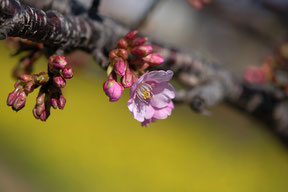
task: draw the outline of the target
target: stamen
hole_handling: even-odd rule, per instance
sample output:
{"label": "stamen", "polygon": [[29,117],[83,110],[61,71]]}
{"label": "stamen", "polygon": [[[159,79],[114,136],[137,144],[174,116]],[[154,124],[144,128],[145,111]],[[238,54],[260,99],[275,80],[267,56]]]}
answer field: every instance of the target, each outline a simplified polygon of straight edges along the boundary
{"label": "stamen", "polygon": [[151,90],[152,92],[153,87],[152,89],[152,86],[146,83],[142,83],[138,85],[136,92],[137,97],[143,102],[147,104],[149,104],[151,97],[153,96]]}

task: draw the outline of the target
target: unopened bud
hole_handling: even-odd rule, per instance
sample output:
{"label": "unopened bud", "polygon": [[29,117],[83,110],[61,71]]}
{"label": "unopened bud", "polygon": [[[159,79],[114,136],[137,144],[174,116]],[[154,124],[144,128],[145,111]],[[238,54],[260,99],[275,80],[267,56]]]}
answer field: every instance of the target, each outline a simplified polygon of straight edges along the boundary
{"label": "unopened bud", "polygon": [[60,96],[57,102],[59,110],[60,109],[64,109],[66,102],[66,100],[63,95],[60,95]]}
{"label": "unopened bud", "polygon": [[118,48],[127,49],[128,47],[128,43],[126,39],[125,38],[121,38],[118,43],[117,46]]}
{"label": "unopened bud", "polygon": [[131,51],[132,54],[136,56],[141,58],[147,56],[152,50],[152,46],[150,45],[141,45],[143,46],[134,47]]}
{"label": "unopened bud", "polygon": [[20,93],[13,104],[12,108],[16,111],[18,111],[24,107],[25,105],[27,96],[24,91]]}
{"label": "unopened bud", "polygon": [[57,103],[57,99],[55,98],[51,98],[51,106],[55,109],[57,109],[58,104]]}
{"label": "unopened bud", "polygon": [[109,98],[109,101],[112,102],[118,101],[121,97],[122,93],[124,89],[121,84],[117,82],[113,79],[108,79],[108,80],[104,82],[103,87],[103,89],[105,93]]}
{"label": "unopened bud", "polygon": [[7,100],[7,104],[8,106],[12,106],[18,96],[19,96],[20,92],[19,88],[16,88],[14,91],[9,94]]}
{"label": "unopened bud", "polygon": [[135,39],[132,43],[132,47],[134,47],[142,45],[147,41],[147,37],[139,37]]}
{"label": "unopened bud", "polygon": [[131,41],[131,40],[135,39],[138,33],[138,31],[136,30],[132,31],[131,31],[127,33],[125,37],[126,39]]}
{"label": "unopened bud", "polygon": [[164,62],[164,58],[159,54],[157,53],[154,53],[150,54],[143,58],[143,60],[147,62],[151,65],[159,65],[163,63]]}
{"label": "unopened bud", "polygon": [[35,86],[35,83],[32,81],[29,82],[25,85],[24,90],[26,93],[30,93],[34,90]]}
{"label": "unopened bud", "polygon": [[48,82],[49,80],[49,75],[47,73],[43,72],[39,73],[41,74],[35,75],[34,80],[36,84],[41,85],[42,85]]}
{"label": "unopened bud", "polygon": [[128,58],[128,54],[127,50],[123,49],[115,49],[109,52],[109,54],[110,61],[116,60],[114,59],[120,57],[121,57],[126,60]]}
{"label": "unopened bud", "polygon": [[57,76],[53,78],[54,83],[57,87],[62,88],[64,88],[66,86],[66,82],[61,76]]}
{"label": "unopened bud", "polygon": [[114,68],[115,73],[121,76],[124,76],[125,75],[125,71],[127,67],[127,65],[122,58],[118,58],[115,63]]}
{"label": "unopened bud", "polygon": [[20,74],[20,79],[25,83],[26,83],[32,80],[33,79],[31,75],[26,74],[22,74],[21,76]]}
{"label": "unopened bud", "polygon": [[70,79],[73,77],[74,71],[73,73],[73,68],[71,67],[65,67],[62,71],[63,78],[66,79]]}
{"label": "unopened bud", "polygon": [[67,65],[67,61],[65,57],[66,56],[60,55],[55,55],[50,57],[48,62],[50,69],[56,68],[57,69],[62,69]]}
{"label": "unopened bud", "polygon": [[133,77],[131,72],[129,68],[127,68],[127,69],[124,76],[121,78],[121,82],[124,88],[127,88],[132,86],[133,82]]}

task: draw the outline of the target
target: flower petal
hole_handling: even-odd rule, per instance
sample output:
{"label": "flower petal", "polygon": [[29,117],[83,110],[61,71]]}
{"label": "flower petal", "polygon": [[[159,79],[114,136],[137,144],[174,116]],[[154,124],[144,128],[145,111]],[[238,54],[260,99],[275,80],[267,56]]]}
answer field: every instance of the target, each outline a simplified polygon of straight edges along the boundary
{"label": "flower petal", "polygon": [[172,101],[167,105],[168,106],[160,109],[155,109],[155,114],[154,112],[153,118],[158,119],[166,119],[170,114],[171,116],[172,110],[174,107],[174,105]]}
{"label": "flower petal", "polygon": [[170,80],[173,76],[173,72],[171,70],[165,71],[161,70],[159,71],[154,71],[147,73],[145,74],[147,74],[144,78],[143,80],[146,82],[149,81],[156,82],[158,83],[170,81]]}
{"label": "flower petal", "polygon": [[157,108],[161,108],[165,107],[170,103],[171,99],[164,94],[160,93],[159,94],[153,95],[151,100],[150,102],[152,106]]}
{"label": "flower petal", "polygon": [[145,114],[145,104],[142,102],[136,97],[134,100],[134,106],[131,106],[132,112],[133,117],[137,120],[141,122],[145,121],[144,120]]}
{"label": "flower petal", "polygon": [[175,91],[173,86],[167,82],[162,82],[164,83],[156,84],[154,85],[153,88],[152,92],[154,96],[155,95],[160,94],[164,94],[171,99],[173,99],[175,96]]}
{"label": "flower petal", "polygon": [[145,108],[145,119],[151,119],[153,116],[155,111],[153,107],[150,105],[146,105]]}

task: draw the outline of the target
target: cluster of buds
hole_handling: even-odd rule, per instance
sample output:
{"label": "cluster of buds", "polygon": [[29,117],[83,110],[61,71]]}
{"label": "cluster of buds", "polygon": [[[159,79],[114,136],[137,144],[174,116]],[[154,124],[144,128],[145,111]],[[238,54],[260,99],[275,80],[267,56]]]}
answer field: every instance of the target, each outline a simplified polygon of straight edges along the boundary
{"label": "cluster of buds", "polygon": [[40,90],[36,100],[36,104],[33,110],[33,114],[36,119],[40,119],[42,121],[46,121],[50,114],[50,110],[52,106],[55,109],[59,108],[60,109],[64,109],[65,103],[66,105],[66,100],[62,93],[61,88],[64,88],[66,85],[66,79],[69,79],[73,77],[73,68],[71,67],[67,67],[67,61],[65,57],[61,55],[54,55],[49,58],[48,65],[49,74],[50,78],[50,82],[44,86],[42,86]]}
{"label": "cluster of buds", "polygon": [[[104,82],[103,87],[104,92],[109,98],[110,102],[118,101],[121,97],[124,88],[128,88],[132,86],[135,81],[139,78],[139,76],[143,75],[148,67],[162,64],[164,62],[164,58],[160,54],[156,53],[152,53],[152,45],[146,44],[147,38],[145,37],[138,37],[138,31],[132,31],[127,33],[125,37],[121,38],[118,43],[116,49],[110,51],[109,56],[110,64],[107,70],[108,80]],[[119,82],[117,82],[117,75],[121,77]]]}
{"label": "cluster of buds", "polygon": [[36,100],[36,104],[33,111],[35,118],[45,121],[49,117],[50,113],[50,109],[52,106],[55,110],[58,106],[59,109],[63,109],[65,105],[66,101],[62,93],[61,88],[64,88],[66,85],[66,79],[69,79],[73,77],[73,70],[71,67],[67,67],[67,62],[65,57],[60,55],[54,55],[49,58],[48,65],[48,73],[44,72],[38,73],[40,74],[30,75],[25,73],[19,76],[17,81],[14,86],[15,90],[9,94],[7,101],[7,105],[12,107],[12,109],[18,111],[24,107],[28,94],[32,92],[37,88],[41,86],[39,93]]}
{"label": "cluster of buds", "polygon": [[15,83],[13,92],[10,93],[7,99],[7,105],[12,107],[13,110],[18,111],[24,107],[26,102],[26,99],[29,93],[33,92],[34,89],[41,85],[42,85],[46,84],[49,80],[49,77],[47,73],[43,72],[38,74],[33,75],[23,74],[19,77],[19,80]]}
{"label": "cluster of buds", "polygon": [[267,83],[271,83],[275,85],[275,86],[285,90],[287,93],[288,91],[288,43],[284,43],[276,49],[272,55],[266,58],[260,66],[250,66],[246,71],[244,77],[247,82],[256,84]]}

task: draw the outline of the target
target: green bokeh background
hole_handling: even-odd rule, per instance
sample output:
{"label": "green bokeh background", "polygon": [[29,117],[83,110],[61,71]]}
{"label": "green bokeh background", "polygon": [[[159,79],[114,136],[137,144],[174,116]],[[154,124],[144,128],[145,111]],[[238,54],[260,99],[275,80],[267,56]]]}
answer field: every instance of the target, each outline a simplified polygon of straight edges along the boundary
{"label": "green bokeh background", "polygon": [[[264,127],[254,120],[235,110],[224,106],[215,107],[212,111],[212,116],[206,117],[196,114],[184,105],[177,105],[172,115],[166,120],[160,120],[146,128],[141,127],[139,122],[135,121],[127,108],[128,90],[119,102],[110,103],[102,90],[102,84],[105,79],[105,73],[97,67],[95,63],[89,63],[88,69],[76,69],[74,78],[68,81],[64,93],[68,103],[63,111],[53,110],[47,122],[43,123],[33,117],[32,112],[37,92],[29,95],[26,107],[17,113],[11,110],[5,103],[8,93],[13,90],[14,81],[11,77],[11,72],[18,58],[10,58],[8,49],[1,42],[0,47],[1,60],[0,125],[0,191],[7,192],[23,191],[36,192],[151,192],[278,192],[288,192],[288,152],[277,139]],[[47,68],[43,57],[36,65],[36,71]]]}

